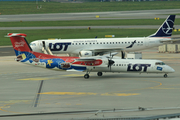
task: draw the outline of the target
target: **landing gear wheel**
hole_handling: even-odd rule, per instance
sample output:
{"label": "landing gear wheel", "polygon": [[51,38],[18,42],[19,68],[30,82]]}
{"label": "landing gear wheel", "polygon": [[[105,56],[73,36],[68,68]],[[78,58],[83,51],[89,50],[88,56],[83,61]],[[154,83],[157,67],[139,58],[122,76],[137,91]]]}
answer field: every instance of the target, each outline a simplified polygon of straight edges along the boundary
{"label": "landing gear wheel", "polygon": [[97,74],[98,76],[102,76],[102,72],[98,72]]}
{"label": "landing gear wheel", "polygon": [[89,74],[85,74],[84,77],[86,79],[90,78],[89,77]]}
{"label": "landing gear wheel", "polygon": [[166,74],[164,74],[164,78],[167,78],[168,75]]}

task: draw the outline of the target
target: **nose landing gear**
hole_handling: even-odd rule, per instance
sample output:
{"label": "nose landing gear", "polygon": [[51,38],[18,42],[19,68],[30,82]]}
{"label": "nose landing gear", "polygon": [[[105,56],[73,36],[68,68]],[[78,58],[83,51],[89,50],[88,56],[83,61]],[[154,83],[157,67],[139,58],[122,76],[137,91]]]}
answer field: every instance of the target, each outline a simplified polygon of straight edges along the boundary
{"label": "nose landing gear", "polygon": [[164,78],[167,78],[169,76],[166,74],[164,74]]}
{"label": "nose landing gear", "polygon": [[86,79],[90,78],[89,77],[89,74],[85,74],[84,77]]}

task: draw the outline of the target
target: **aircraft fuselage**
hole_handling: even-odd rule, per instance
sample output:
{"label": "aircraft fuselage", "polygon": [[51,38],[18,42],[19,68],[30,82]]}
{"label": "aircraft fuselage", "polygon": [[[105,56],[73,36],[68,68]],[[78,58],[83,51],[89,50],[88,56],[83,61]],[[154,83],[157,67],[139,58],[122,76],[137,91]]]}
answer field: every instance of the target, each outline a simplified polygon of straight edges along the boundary
{"label": "aircraft fuselage", "polygon": [[[42,46],[43,48],[42,41],[44,41],[46,46],[45,47],[50,49],[53,54],[79,54],[80,51],[89,51],[96,50],[97,53],[98,51],[98,49],[108,49],[113,51],[114,48],[114,51],[120,51],[124,50],[128,52],[138,51],[141,50],[162,45],[163,43],[160,42],[160,40],[164,40],[165,39],[169,40],[170,38],[149,37],[148,37],[139,37],[135,38],[100,38],[94,39],[96,38],[90,39],[67,39],[49,40],[38,40],[30,43],[32,50],[38,52],[42,52]],[[119,50],[116,49],[119,48]],[[99,52],[101,52],[100,50]]]}

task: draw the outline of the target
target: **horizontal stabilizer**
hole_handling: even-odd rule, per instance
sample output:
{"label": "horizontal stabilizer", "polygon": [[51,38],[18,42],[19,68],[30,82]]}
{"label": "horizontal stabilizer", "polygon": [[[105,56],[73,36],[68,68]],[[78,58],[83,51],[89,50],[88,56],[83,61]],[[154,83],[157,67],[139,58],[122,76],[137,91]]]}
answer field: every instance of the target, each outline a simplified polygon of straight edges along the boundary
{"label": "horizontal stabilizer", "polygon": [[8,35],[4,37],[26,37],[27,35],[23,33],[8,33]]}

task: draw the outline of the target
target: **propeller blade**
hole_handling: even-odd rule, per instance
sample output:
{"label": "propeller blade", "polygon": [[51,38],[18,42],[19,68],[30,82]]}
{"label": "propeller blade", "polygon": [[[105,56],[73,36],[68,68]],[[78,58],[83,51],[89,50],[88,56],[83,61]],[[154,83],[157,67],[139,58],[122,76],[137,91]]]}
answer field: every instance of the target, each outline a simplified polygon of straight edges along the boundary
{"label": "propeller blade", "polygon": [[111,72],[111,67],[114,63],[114,61],[110,59],[109,61],[108,59],[109,64],[108,62],[108,69],[109,67]]}

